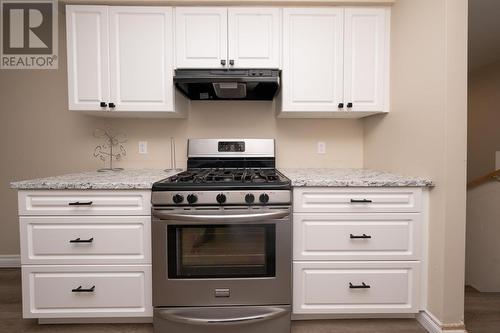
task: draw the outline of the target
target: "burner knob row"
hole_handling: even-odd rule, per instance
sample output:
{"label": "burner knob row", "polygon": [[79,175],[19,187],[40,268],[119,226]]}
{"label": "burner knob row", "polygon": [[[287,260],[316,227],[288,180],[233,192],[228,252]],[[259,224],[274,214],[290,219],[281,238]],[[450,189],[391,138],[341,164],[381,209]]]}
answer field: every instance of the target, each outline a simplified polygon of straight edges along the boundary
{"label": "burner knob row", "polygon": [[264,204],[269,202],[269,195],[264,193],[265,194],[261,194],[259,197],[259,201],[262,203],[264,203]]}
{"label": "burner knob row", "polygon": [[219,193],[216,197],[217,202],[220,204],[224,204],[226,202],[226,198],[227,199],[225,194]]}

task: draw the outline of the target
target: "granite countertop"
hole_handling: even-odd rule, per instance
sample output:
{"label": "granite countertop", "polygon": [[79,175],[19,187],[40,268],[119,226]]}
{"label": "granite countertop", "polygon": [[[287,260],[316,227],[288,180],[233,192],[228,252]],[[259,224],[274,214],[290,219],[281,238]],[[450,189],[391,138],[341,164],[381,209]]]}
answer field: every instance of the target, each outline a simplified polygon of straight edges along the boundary
{"label": "granite countertop", "polygon": [[[37,179],[12,182],[10,188],[21,190],[79,190],[92,189],[96,190],[151,189],[154,182],[161,180],[181,171],[181,170],[138,169],[116,172],[84,172]],[[334,168],[324,169],[312,168],[308,169],[280,169],[292,182],[292,186],[302,187],[307,186],[346,187],[423,187],[434,186],[432,180],[422,177],[412,177],[399,175],[386,172],[364,169],[338,169]]]}
{"label": "granite countertop", "polygon": [[292,181],[292,186],[301,187],[309,186],[328,187],[428,187],[435,186],[431,179],[423,177],[416,177],[404,176],[381,171],[365,169],[348,169],[326,168],[322,169],[314,168],[304,168],[300,169],[280,169],[280,171]]}
{"label": "granite countertop", "polygon": [[154,182],[161,180],[181,171],[182,170],[142,169],[126,170],[115,172],[86,172],[67,174],[58,176],[28,180],[13,182],[10,184],[12,189],[25,190],[79,190],[92,189],[96,190],[147,189],[151,189]]}

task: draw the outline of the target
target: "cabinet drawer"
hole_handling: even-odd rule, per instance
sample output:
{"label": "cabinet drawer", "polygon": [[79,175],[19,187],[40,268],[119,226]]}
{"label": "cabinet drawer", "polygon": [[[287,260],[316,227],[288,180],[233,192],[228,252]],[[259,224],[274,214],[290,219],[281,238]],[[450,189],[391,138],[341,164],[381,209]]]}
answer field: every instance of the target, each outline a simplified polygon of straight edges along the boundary
{"label": "cabinet drawer", "polygon": [[294,260],[419,260],[421,255],[421,242],[422,234],[421,215],[417,213],[401,214],[388,214],[384,213],[366,214],[313,214],[295,213],[293,217],[294,229]]}
{"label": "cabinet drawer", "polygon": [[50,266],[23,266],[22,270],[23,288],[23,318],[31,318],[125,317],[137,317],[152,316],[151,287],[151,266]]}
{"label": "cabinet drawer", "polygon": [[42,217],[20,217],[21,255],[22,264],[92,264],[151,263],[150,230],[150,217],[145,216],[129,217],[113,216],[95,217],[91,216],[81,217]]}
{"label": "cabinet drawer", "polygon": [[20,191],[18,195],[19,209],[19,215],[125,215],[150,215],[150,191],[130,191],[126,190],[100,191],[87,190],[77,191],[52,191]]}
{"label": "cabinet drawer", "polygon": [[422,190],[419,188],[354,188],[305,187],[294,189],[294,212],[421,212],[421,202]]}
{"label": "cabinet drawer", "polygon": [[293,267],[294,280],[293,303],[293,311],[297,314],[336,314],[359,313],[415,313],[419,311],[419,262],[294,262]]}

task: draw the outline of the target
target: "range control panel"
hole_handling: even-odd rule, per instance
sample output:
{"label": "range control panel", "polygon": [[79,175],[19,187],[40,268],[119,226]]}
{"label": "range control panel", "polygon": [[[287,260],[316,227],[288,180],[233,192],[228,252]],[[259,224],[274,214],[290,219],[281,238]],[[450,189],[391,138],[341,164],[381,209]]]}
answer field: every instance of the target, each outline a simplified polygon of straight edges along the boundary
{"label": "range control panel", "polygon": [[154,205],[171,205],[175,206],[180,205],[186,206],[203,205],[258,205],[281,204],[289,204],[291,201],[291,191],[287,190],[274,190],[267,191],[257,190],[249,191],[181,191],[175,192],[173,191],[153,192],[152,199]]}

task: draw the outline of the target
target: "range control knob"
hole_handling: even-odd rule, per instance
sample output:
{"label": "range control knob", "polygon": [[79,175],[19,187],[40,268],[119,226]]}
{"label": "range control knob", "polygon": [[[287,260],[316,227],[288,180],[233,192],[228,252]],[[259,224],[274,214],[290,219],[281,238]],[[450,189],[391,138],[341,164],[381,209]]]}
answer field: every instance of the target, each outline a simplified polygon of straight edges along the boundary
{"label": "range control knob", "polygon": [[269,202],[269,198],[268,194],[263,193],[263,195],[262,193],[259,197],[259,200],[260,202],[265,204]]}
{"label": "range control knob", "polygon": [[174,203],[179,204],[183,202],[184,198],[182,195],[178,194],[177,194],[172,197],[174,198],[172,198]]}
{"label": "range control knob", "polygon": [[252,194],[250,193],[245,195],[245,202],[248,204],[252,204],[255,200],[255,196]]}
{"label": "range control knob", "polygon": [[195,194],[190,194],[187,196],[187,200],[189,204],[193,204],[197,202],[198,198]]}
{"label": "range control knob", "polygon": [[221,193],[216,196],[217,203],[218,202],[220,204],[224,204],[226,201],[226,195]]}

